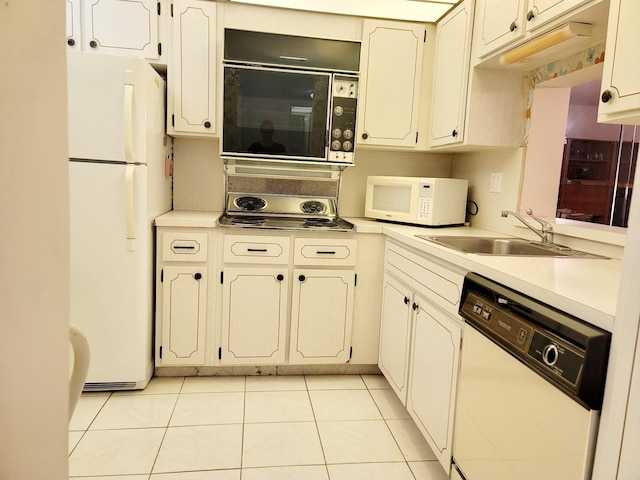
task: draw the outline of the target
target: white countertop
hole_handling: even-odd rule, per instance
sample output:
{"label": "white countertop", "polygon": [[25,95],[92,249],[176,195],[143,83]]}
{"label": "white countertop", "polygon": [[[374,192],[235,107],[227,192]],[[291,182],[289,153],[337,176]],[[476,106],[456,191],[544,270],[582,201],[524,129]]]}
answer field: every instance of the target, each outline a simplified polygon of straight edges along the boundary
{"label": "white countertop", "polygon": [[155,219],[155,225],[159,227],[183,227],[206,228],[214,228],[218,226],[217,220],[223,212],[219,211],[188,211],[172,210],[160,216]]}
{"label": "white countertop", "polygon": [[[612,331],[616,307],[622,262],[617,259],[602,259],[496,256],[463,253],[416,237],[414,235],[459,235],[504,237],[504,235],[472,227],[429,228],[381,222],[360,218],[346,218],[356,226],[356,233],[383,234],[392,239],[469,271],[473,271],[606,330]],[[217,219],[222,212],[172,211],[157,218],[155,224],[162,227],[199,227],[212,228],[217,226]]]}
{"label": "white countertop", "polygon": [[470,227],[428,228],[349,218],[359,233],[381,233],[408,246],[489,278],[495,281],[568,313],[606,330],[612,331],[616,307],[621,271],[621,261],[617,259],[604,259],[537,257],[496,256],[465,253],[414,237],[419,234],[424,235],[488,236],[505,237],[506,235]]}

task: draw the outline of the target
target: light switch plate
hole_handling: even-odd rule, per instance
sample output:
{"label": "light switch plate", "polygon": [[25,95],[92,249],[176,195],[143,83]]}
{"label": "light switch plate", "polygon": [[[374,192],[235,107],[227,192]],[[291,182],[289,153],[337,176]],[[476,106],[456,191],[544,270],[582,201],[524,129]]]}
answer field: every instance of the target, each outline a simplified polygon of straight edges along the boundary
{"label": "light switch plate", "polygon": [[490,193],[497,193],[501,192],[502,172],[492,172],[491,174],[490,185]]}

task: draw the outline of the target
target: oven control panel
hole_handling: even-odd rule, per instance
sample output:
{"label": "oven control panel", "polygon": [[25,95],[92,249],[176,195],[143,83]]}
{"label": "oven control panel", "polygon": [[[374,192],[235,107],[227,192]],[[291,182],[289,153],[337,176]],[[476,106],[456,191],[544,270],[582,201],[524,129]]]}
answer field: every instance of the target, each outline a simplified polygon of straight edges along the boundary
{"label": "oven control panel", "polygon": [[332,110],[330,124],[330,136],[329,140],[330,160],[342,162],[353,162],[354,143],[356,116],[358,82],[358,78],[353,76],[335,75],[333,81]]}

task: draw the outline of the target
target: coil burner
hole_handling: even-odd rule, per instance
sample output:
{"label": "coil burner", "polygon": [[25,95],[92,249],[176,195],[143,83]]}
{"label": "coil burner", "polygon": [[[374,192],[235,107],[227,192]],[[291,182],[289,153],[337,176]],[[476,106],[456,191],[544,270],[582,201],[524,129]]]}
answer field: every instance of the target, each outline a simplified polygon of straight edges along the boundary
{"label": "coil burner", "polygon": [[263,198],[250,196],[243,196],[235,199],[234,203],[236,207],[242,211],[260,211],[265,209],[267,205],[267,201]]}
{"label": "coil burner", "polygon": [[300,210],[305,213],[310,214],[323,214],[326,210],[326,205],[319,201],[314,200],[310,200],[304,202],[300,204]]}

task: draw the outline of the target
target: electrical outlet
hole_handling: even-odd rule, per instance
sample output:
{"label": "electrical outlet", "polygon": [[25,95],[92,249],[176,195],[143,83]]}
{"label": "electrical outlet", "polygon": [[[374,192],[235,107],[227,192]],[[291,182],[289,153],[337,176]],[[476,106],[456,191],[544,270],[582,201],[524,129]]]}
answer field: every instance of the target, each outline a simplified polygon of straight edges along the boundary
{"label": "electrical outlet", "polygon": [[501,192],[502,172],[492,172],[491,174],[490,185],[490,193],[497,193]]}

